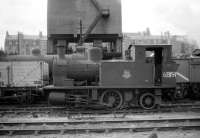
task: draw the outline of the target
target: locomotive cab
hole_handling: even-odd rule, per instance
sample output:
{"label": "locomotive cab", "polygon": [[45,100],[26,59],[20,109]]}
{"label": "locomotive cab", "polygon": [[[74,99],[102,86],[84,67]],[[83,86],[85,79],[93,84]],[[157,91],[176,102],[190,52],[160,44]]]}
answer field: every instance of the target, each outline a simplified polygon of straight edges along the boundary
{"label": "locomotive cab", "polygon": [[169,85],[175,85],[175,78],[176,74],[177,64],[171,61],[171,45],[159,45],[155,44],[157,45],[135,45],[135,62],[141,62],[147,64],[152,64],[153,66],[153,80],[154,86]]}

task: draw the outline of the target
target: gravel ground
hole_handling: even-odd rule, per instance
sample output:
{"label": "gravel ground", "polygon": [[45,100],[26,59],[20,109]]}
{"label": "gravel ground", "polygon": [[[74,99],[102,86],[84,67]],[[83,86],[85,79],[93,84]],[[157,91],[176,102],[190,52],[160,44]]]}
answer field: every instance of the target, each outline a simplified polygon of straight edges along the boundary
{"label": "gravel ground", "polygon": [[[153,132],[144,132],[140,133],[120,133],[96,134],[95,133],[89,134],[83,134],[69,135],[71,134],[65,135],[49,135],[27,136],[1,136],[4,138],[149,138],[149,137]],[[161,132],[156,132],[157,136],[158,136],[157,138],[199,138],[200,136],[200,131],[183,131],[179,130],[181,131],[177,131]],[[156,138],[157,137],[150,137],[152,138]]]}

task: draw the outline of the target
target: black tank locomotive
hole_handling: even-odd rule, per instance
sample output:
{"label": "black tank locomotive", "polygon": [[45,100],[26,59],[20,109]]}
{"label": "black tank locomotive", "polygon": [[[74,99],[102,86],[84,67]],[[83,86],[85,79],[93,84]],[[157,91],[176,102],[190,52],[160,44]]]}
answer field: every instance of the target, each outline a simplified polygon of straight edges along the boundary
{"label": "black tank locomotive", "polygon": [[[74,60],[66,59],[64,53],[61,51],[64,51],[64,47],[61,43],[58,47],[58,58],[54,59],[53,64],[53,84],[43,88],[45,94],[49,95],[48,99],[50,104],[58,105],[58,104],[71,106],[100,105],[106,106],[114,109],[118,109],[125,106],[140,106],[145,109],[151,109],[161,104],[163,95],[170,95],[167,93],[171,93],[175,92],[176,86],[176,72],[178,65],[171,60],[171,45],[135,45],[135,61],[129,60],[101,60],[102,56],[102,52],[100,48],[94,47],[87,49],[87,60]],[[149,61],[146,52],[150,51],[155,54]]]}

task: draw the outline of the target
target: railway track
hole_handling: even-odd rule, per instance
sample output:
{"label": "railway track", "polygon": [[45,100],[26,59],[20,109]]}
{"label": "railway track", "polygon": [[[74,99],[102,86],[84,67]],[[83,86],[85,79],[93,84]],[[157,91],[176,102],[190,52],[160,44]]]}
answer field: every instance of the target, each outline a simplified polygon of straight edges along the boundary
{"label": "railway track", "polygon": [[152,130],[161,131],[173,131],[178,129],[181,130],[199,130],[200,128],[200,117],[183,117],[185,118],[180,118],[150,119],[136,119],[138,120],[124,118],[126,119],[112,119],[90,120],[63,120],[61,119],[45,121],[38,120],[32,121],[16,121],[4,122],[0,122],[0,135],[32,135],[55,134],[66,134],[73,133],[71,134],[82,133],[99,133],[122,132],[135,132],[154,131]]}
{"label": "railway track", "polygon": [[36,116],[40,114],[44,114],[48,115],[54,113],[62,114],[62,116],[67,116],[67,117],[71,116],[75,117],[76,116],[78,117],[86,115],[98,115],[113,114],[114,116],[120,114],[125,115],[123,116],[130,114],[140,114],[168,112],[185,112],[189,111],[196,112],[200,112],[200,104],[169,104],[167,105],[162,105],[160,108],[151,110],[145,110],[137,108],[130,109],[112,110],[106,110],[102,109],[98,110],[87,109],[79,109],[71,110],[64,107],[43,106],[23,107],[17,107],[11,106],[13,107],[5,106],[0,106],[0,117],[3,117],[11,114],[14,115],[33,115],[33,117],[38,117]]}

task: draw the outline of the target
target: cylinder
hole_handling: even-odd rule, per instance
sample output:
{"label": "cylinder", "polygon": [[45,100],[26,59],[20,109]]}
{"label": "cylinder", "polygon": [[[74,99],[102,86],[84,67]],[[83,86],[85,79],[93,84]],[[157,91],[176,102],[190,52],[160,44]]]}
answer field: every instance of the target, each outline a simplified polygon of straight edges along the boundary
{"label": "cylinder", "polygon": [[49,104],[54,105],[65,105],[66,103],[66,94],[64,93],[52,92],[48,95],[50,96],[48,98]]}

